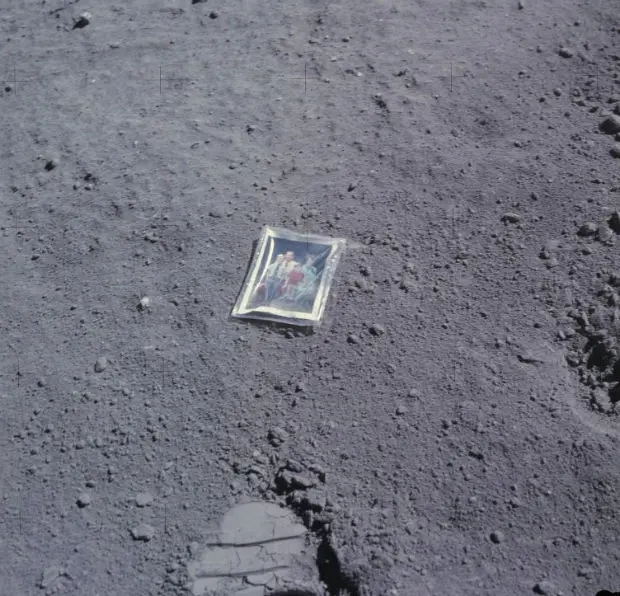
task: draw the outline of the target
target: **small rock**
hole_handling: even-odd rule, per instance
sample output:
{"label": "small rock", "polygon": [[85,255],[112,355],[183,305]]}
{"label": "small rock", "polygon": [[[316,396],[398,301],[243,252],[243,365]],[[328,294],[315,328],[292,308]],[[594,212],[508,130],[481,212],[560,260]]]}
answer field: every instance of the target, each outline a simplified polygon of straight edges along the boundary
{"label": "small rock", "polygon": [[359,344],[360,342],[360,337],[355,334],[349,334],[347,337],[347,339],[348,343],[355,344]]}
{"label": "small rock", "polygon": [[351,192],[357,187],[357,183],[353,182],[351,182],[348,186],[348,192]]}
{"label": "small rock", "polygon": [[405,415],[408,411],[408,409],[404,406],[398,406],[396,410],[396,414],[399,416],[401,416]]}
{"label": "small rock", "polygon": [[279,447],[288,437],[287,433],[282,429],[278,427],[269,430],[267,438],[271,444],[275,447]]}
{"label": "small rock", "polygon": [[78,497],[76,501],[77,505],[81,508],[87,507],[87,506],[91,504],[91,498],[89,494],[87,493],[81,493]]}
{"label": "small rock", "polygon": [[375,336],[379,336],[384,334],[385,332],[385,328],[382,324],[374,323],[369,329],[370,333]]}
{"label": "small rock", "polygon": [[147,492],[143,492],[145,493],[140,493],[136,495],[135,502],[137,506],[141,508],[149,506],[153,503],[154,499],[152,495]]}
{"label": "small rock", "polygon": [[147,523],[142,523],[137,526],[131,529],[131,534],[134,540],[147,542],[151,540],[155,535],[155,529]]}
{"label": "small rock", "polygon": [[582,225],[578,230],[577,234],[582,237],[586,237],[591,236],[595,234],[597,230],[597,225],[592,222],[587,222]]}
{"label": "small rock", "polygon": [[613,237],[613,232],[609,226],[606,221],[600,224],[597,229],[596,235],[596,239],[602,243],[606,244],[612,241]]}
{"label": "small rock", "polygon": [[544,249],[543,248],[539,254],[539,258],[545,260],[549,260],[552,256],[551,254],[548,250]]}
{"label": "small rock", "polygon": [[590,401],[591,405],[594,409],[604,413],[608,413],[613,410],[613,405],[611,401],[607,392],[601,389],[596,389],[592,391]]}
{"label": "small rock", "polygon": [[53,159],[51,159],[46,162],[45,166],[45,170],[47,171],[51,171],[56,168],[58,164],[57,160]]}
{"label": "small rock", "polygon": [[58,578],[62,576],[64,572],[60,567],[53,565],[54,566],[49,566],[44,569],[39,583],[39,587],[43,589],[51,587]]}
{"label": "small rock", "polygon": [[105,357],[101,357],[95,362],[94,369],[96,373],[100,373],[106,370],[108,363],[107,359]]}
{"label": "small rock", "polygon": [[568,48],[563,46],[558,51],[558,55],[561,57],[566,58],[570,58],[575,54],[572,50]]}
{"label": "small rock", "polygon": [[322,475],[325,476],[325,472],[323,467],[319,464],[315,462],[314,463],[310,463],[307,465],[307,469],[312,472],[320,476]]}
{"label": "small rock", "polygon": [[524,3],[519,0],[519,3],[518,1],[517,6],[518,10],[523,10],[524,8]]}
{"label": "small rock", "polygon": [[599,130],[606,134],[615,134],[620,132],[620,116],[615,115],[611,115],[604,120],[599,124]]}
{"label": "small rock", "polygon": [[310,488],[307,492],[304,499],[303,504],[306,507],[316,512],[320,512],[326,507],[327,503],[327,498],[325,494],[320,489]]}
{"label": "small rock", "polygon": [[73,29],[86,27],[91,21],[92,17],[91,13],[87,12],[83,12],[79,17],[77,21],[74,24]]}
{"label": "small rock", "polygon": [[552,258],[548,260],[546,266],[550,269],[558,266],[559,264],[559,262],[557,258],[555,257],[550,257]]}
{"label": "small rock", "polygon": [[293,490],[305,490],[316,486],[316,482],[308,476],[297,474],[287,471],[283,471],[279,476],[278,483],[289,492]]}
{"label": "small rock", "polygon": [[609,226],[616,234],[620,234],[620,211],[616,211],[609,217],[608,222]]}
{"label": "small rock", "polygon": [[498,544],[504,541],[504,534],[500,531],[492,531],[489,536],[491,541],[496,544]]}
{"label": "small rock", "polygon": [[140,311],[144,311],[148,309],[150,305],[150,298],[145,296],[145,297],[141,298],[138,305],[138,310]]}
{"label": "small rock", "polygon": [[615,145],[610,149],[610,155],[614,158],[620,158],[620,143],[619,143]]}
{"label": "small rock", "polygon": [[374,99],[376,104],[382,109],[387,109],[387,104],[385,100],[382,95],[383,94],[377,93],[379,94],[375,94]]}
{"label": "small rock", "polygon": [[540,595],[547,596],[553,596],[557,594],[557,589],[555,585],[551,582],[547,580],[543,580],[543,581],[536,583],[533,588],[533,592]]}
{"label": "small rock", "polygon": [[214,19],[218,18],[219,14],[215,11],[211,11],[209,14],[209,18]]}
{"label": "small rock", "polygon": [[521,216],[519,214],[515,213],[506,213],[502,216],[501,220],[505,222],[512,223],[517,223],[521,220]]}

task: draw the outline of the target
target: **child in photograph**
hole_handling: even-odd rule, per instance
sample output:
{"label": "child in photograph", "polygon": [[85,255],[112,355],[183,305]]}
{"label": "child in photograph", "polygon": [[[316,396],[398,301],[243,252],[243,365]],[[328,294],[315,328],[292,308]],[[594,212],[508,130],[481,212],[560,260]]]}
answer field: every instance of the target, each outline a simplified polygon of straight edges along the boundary
{"label": "child in photograph", "polygon": [[299,263],[295,263],[294,267],[288,274],[285,282],[284,287],[283,297],[287,300],[295,301],[296,292],[299,285],[303,282],[304,276],[302,271],[302,267]]}
{"label": "child in photograph", "polygon": [[313,255],[307,254],[304,264],[299,268],[303,276],[303,280],[296,286],[294,297],[295,301],[300,304],[313,301],[316,290],[318,275],[317,269],[314,265],[315,260]]}

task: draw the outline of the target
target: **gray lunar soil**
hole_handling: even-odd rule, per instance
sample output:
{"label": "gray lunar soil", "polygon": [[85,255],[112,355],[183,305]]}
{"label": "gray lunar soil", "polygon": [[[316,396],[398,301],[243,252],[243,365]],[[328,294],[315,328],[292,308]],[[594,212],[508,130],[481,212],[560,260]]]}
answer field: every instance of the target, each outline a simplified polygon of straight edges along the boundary
{"label": "gray lunar soil", "polygon": [[[0,12],[0,355],[0,596],[176,596],[184,594],[303,596],[591,595],[620,591],[620,39],[620,15],[616,0],[516,0],[317,1],[130,0],[115,2],[6,0]],[[229,318],[263,224],[348,239],[322,323],[313,333]],[[223,587],[206,590],[218,556]],[[235,540],[208,542],[219,523]]]}

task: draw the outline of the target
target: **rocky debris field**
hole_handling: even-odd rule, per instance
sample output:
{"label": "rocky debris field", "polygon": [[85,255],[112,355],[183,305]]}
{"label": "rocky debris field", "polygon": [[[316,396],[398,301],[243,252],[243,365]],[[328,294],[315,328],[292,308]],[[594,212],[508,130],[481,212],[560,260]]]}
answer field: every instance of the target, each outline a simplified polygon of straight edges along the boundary
{"label": "rocky debris field", "polygon": [[[0,596],[58,595],[247,596],[605,595],[620,591],[620,343],[620,21],[612,2],[445,1],[224,3],[219,0],[140,0],[94,5],[79,0],[9,3],[0,14],[0,152],[0,321]],[[348,239],[322,325],[313,331],[233,321],[230,316],[263,224]]]}

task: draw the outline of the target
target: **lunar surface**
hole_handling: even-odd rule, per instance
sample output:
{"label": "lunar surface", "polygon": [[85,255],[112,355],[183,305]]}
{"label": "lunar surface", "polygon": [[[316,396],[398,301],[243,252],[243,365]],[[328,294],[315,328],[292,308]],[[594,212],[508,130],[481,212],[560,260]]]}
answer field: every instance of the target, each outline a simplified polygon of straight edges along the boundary
{"label": "lunar surface", "polygon": [[[92,4],[84,0],[6,1],[0,14],[0,596],[236,596],[511,596],[522,594],[593,596],[620,592],[620,22],[617,4],[606,0],[538,2],[527,0],[306,1],[136,0]],[[347,240],[321,324],[311,330],[230,318],[264,225]]]}

